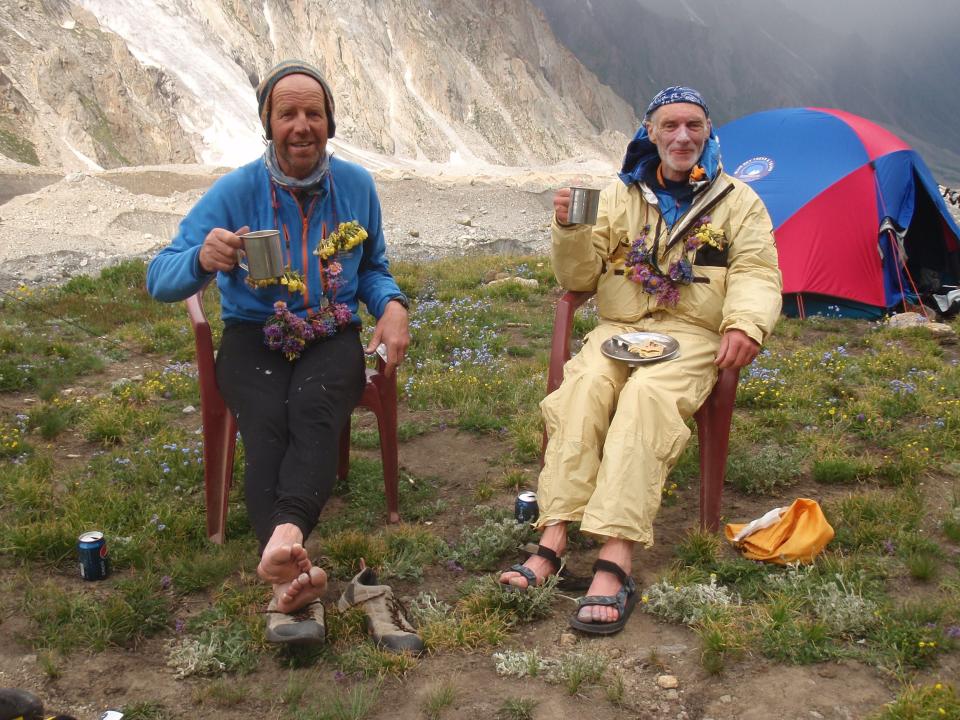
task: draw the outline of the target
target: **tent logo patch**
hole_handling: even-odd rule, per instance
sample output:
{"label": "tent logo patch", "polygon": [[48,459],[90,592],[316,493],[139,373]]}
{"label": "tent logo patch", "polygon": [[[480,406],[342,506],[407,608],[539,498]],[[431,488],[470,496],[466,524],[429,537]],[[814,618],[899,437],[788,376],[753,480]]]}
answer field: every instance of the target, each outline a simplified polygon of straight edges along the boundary
{"label": "tent logo patch", "polygon": [[733,174],[739,180],[749,183],[760,179],[767,176],[773,171],[775,164],[771,158],[760,156],[750,159],[740,164],[736,169]]}

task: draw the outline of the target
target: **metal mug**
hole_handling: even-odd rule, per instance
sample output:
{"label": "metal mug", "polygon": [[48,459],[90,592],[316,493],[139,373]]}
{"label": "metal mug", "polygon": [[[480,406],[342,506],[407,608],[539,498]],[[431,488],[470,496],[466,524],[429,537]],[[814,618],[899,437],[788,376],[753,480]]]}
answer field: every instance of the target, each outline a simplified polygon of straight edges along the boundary
{"label": "metal mug", "polygon": [[600,190],[591,188],[572,186],[570,190],[570,203],[568,215],[568,224],[579,224],[594,225],[597,218],[600,195]]}
{"label": "metal mug", "polygon": [[[237,251],[237,260],[240,267],[247,271],[251,280],[263,280],[280,277],[285,270],[279,230],[259,230],[239,236],[244,242],[243,248]],[[246,264],[242,259],[246,255]]]}

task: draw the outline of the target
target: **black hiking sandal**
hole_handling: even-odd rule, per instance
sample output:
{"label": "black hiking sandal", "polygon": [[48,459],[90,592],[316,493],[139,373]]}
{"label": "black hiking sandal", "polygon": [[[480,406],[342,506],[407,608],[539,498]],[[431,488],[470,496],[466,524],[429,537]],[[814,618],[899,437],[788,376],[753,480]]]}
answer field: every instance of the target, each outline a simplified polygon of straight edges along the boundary
{"label": "black hiking sandal", "polygon": [[539,581],[535,573],[529,568],[522,564],[513,564],[507,572],[517,572],[527,580],[527,586],[522,587],[506,583],[501,583],[505,592],[526,592],[529,588],[541,586],[550,575],[561,575],[564,568],[563,560],[555,551],[550,548],[539,545],[530,546],[529,555],[532,556],[536,555],[545,559],[553,566],[553,571]]}
{"label": "black hiking sandal", "polygon": [[[592,568],[593,572],[604,571],[615,575],[620,581],[622,586],[616,595],[588,596],[577,599],[577,608],[569,621],[570,627],[586,634],[603,635],[612,635],[622,630],[636,604],[637,596],[636,586],[634,580],[626,574],[622,568],[616,564],[606,560],[597,559]],[[611,622],[586,622],[579,619],[578,614],[583,607],[594,605],[617,607],[619,614],[618,619]]]}

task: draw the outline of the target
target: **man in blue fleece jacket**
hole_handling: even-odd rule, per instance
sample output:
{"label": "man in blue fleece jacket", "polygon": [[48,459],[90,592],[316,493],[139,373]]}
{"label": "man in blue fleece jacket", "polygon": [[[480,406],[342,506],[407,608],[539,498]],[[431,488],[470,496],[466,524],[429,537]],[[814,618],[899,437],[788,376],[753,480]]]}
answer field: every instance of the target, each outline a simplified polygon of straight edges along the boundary
{"label": "man in blue fleece jacket", "polygon": [[[289,614],[317,600],[327,586],[325,572],[312,564],[303,546],[331,492],[337,465],[338,438],[365,386],[364,351],[359,338],[358,302],[362,301],[377,321],[367,352],[386,345],[388,375],[402,361],[409,343],[407,301],[388,270],[378,195],[370,174],[359,166],[327,155],[327,140],[335,135],[334,97],[319,70],[301,61],[284,61],[271,70],[257,88],[259,114],[269,143],[262,157],[220,178],[182,220],[177,236],[149,264],[146,287],[154,298],[170,302],[185,300],[216,275],[225,327],[217,359],[217,382],[227,404],[236,417],[245,448],[245,495],[249,515],[260,543],[259,576],[274,586],[272,609]],[[250,230],[279,229],[287,268],[286,285],[251,281],[236,259],[244,234]]]}

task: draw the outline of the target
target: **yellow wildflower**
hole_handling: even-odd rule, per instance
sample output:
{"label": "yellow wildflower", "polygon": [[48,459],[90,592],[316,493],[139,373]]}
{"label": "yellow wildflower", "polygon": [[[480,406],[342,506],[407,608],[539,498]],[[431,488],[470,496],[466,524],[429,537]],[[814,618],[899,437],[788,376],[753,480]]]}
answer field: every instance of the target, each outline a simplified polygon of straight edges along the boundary
{"label": "yellow wildflower", "polygon": [[314,253],[322,259],[327,259],[339,252],[347,252],[363,242],[368,236],[367,231],[357,221],[350,221],[341,224],[323,243],[318,246]]}

